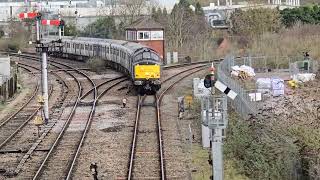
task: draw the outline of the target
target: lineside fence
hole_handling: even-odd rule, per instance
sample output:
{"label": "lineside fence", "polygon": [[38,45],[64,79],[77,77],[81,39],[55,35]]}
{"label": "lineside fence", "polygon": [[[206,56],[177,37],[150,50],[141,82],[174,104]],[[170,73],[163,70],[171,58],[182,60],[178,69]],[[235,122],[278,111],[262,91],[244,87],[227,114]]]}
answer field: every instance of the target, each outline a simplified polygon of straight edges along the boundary
{"label": "lineside fence", "polygon": [[245,89],[241,87],[242,86],[230,77],[231,68],[234,64],[235,57],[233,56],[226,56],[224,60],[219,64],[217,73],[218,77],[218,79],[238,94],[236,98],[230,102],[235,109],[244,119],[248,119],[251,115],[255,115],[257,114],[257,110],[255,102],[251,102],[248,94]]}
{"label": "lineside fence", "polygon": [[16,73],[14,73],[11,77],[5,76],[1,76],[0,74],[0,79],[2,79],[2,84],[0,81],[0,102],[4,102],[13,97],[16,92],[17,92],[17,88],[18,78]]}
{"label": "lineside fence", "polygon": [[[246,57],[236,58],[231,55],[229,55],[224,58],[224,60],[219,64],[217,73],[219,80],[228,86],[238,94],[238,97],[234,100],[230,102],[236,111],[245,119],[249,119],[252,115],[257,116],[259,103],[251,100],[249,93],[252,89],[251,90],[245,89],[243,85],[237,80],[232,78],[231,75],[232,67],[236,65],[246,65],[254,68],[256,73],[264,73],[283,72],[288,74],[292,76],[299,73],[316,73],[318,70],[318,62],[301,56],[293,57],[286,57],[266,56]],[[256,89],[253,90],[256,91]]]}

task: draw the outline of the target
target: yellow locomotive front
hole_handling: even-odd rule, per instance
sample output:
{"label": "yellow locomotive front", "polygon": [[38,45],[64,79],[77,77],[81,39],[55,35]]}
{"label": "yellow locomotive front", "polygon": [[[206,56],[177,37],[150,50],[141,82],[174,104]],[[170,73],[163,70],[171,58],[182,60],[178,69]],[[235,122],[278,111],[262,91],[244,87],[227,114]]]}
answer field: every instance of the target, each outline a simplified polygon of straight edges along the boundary
{"label": "yellow locomotive front", "polygon": [[133,71],[133,80],[137,90],[139,94],[143,95],[144,94],[154,94],[160,89],[161,85],[160,76],[161,78],[161,60],[159,56],[156,52],[151,49],[147,48],[142,48],[137,51],[134,58]]}
{"label": "yellow locomotive front", "polygon": [[159,80],[160,78],[160,65],[156,64],[152,65],[139,65],[139,64],[134,67],[135,69],[135,79],[138,80]]}
{"label": "yellow locomotive front", "polygon": [[160,89],[161,85],[160,79],[161,73],[161,68],[159,64],[152,64],[144,65],[146,64],[140,65],[138,64],[134,66],[134,81],[137,88],[139,94],[143,95],[144,94],[154,94]]}

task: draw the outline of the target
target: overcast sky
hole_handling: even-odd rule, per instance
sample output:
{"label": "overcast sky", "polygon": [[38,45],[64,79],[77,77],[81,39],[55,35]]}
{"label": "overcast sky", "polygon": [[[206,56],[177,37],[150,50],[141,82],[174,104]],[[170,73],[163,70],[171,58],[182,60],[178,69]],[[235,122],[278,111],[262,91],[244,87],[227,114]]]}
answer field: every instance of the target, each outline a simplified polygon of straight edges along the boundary
{"label": "overcast sky", "polygon": [[173,7],[175,3],[179,2],[179,0],[156,0],[160,2],[159,3],[163,6],[170,7],[172,8]]}

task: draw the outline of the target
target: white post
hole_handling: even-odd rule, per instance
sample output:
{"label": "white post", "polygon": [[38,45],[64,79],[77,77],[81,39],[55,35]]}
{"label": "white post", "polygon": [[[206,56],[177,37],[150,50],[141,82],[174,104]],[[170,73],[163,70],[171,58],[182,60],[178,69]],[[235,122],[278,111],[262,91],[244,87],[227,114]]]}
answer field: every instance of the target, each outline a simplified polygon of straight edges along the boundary
{"label": "white post", "polygon": [[[61,35],[62,31],[62,26],[60,25],[58,26],[59,34],[59,40],[63,39],[62,38],[61,36],[63,35]],[[61,19],[60,10],[59,8],[59,16],[58,14],[59,18],[58,18],[61,23]]]}
{"label": "white post", "polygon": [[223,162],[222,141],[222,130],[220,129],[214,129],[214,133],[212,133],[212,154],[213,172],[213,179],[216,180],[223,180]]}
{"label": "white post", "polygon": [[42,47],[42,53],[41,51],[42,57],[42,92],[44,101],[44,105],[43,110],[44,112],[45,122],[47,125],[49,118],[49,114],[48,97],[48,82],[47,65],[47,49],[46,47]]}
{"label": "white post", "polygon": [[229,3],[231,7],[233,2],[232,1],[233,0],[228,0],[230,1]]}
{"label": "white post", "polygon": [[41,18],[37,19],[36,24],[36,42],[39,43],[40,43],[40,22],[41,24],[40,19]]}
{"label": "white post", "polygon": [[220,6],[220,0],[217,0],[217,6]]}

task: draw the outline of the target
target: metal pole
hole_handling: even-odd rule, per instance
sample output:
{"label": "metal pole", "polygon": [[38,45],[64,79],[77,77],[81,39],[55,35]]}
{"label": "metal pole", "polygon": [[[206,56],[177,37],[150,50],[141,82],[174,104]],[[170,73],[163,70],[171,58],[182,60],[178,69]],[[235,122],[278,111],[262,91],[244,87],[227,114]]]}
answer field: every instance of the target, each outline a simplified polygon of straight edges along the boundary
{"label": "metal pole", "polygon": [[42,47],[42,53],[41,51],[42,57],[42,91],[44,102],[44,106],[43,108],[45,120],[45,124],[47,124],[49,119],[49,114],[48,97],[48,83],[47,66],[47,47]]}
{"label": "metal pole", "polygon": [[212,153],[213,171],[213,179],[216,180],[223,180],[223,162],[222,143],[222,129],[214,129],[214,131],[212,131]]}
{"label": "metal pole", "polygon": [[[62,37],[61,38],[62,34],[62,26],[60,25],[58,26],[59,32],[59,41],[61,41]],[[60,8],[59,11],[59,21],[61,22]]]}
{"label": "metal pole", "polygon": [[36,42],[39,43],[40,43],[40,22],[41,18],[38,18],[36,22]]}

